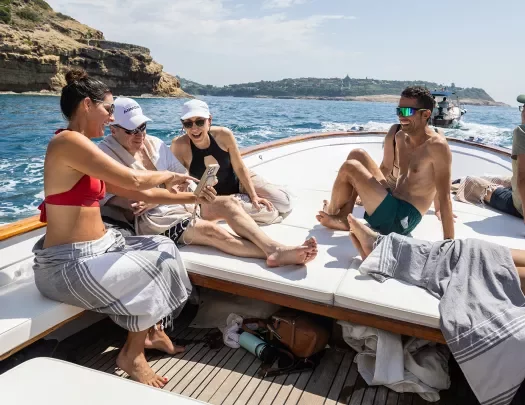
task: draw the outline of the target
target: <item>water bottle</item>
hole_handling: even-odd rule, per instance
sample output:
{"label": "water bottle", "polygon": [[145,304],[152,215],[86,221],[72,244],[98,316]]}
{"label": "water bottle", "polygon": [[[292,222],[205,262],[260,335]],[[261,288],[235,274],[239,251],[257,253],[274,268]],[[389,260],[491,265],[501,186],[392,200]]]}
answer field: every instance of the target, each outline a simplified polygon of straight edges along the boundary
{"label": "water bottle", "polygon": [[239,345],[248,351],[264,362],[274,357],[276,353],[274,348],[258,337],[252,334],[247,332],[243,332],[239,338]]}

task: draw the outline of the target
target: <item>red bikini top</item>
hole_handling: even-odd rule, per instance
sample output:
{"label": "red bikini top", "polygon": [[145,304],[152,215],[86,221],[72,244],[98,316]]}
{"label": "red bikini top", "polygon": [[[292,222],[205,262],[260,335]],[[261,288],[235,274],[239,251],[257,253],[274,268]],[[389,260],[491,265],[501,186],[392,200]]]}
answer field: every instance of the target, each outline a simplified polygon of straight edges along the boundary
{"label": "red bikini top", "polygon": [[102,180],[96,179],[85,174],[71,189],[65,192],[47,196],[37,209],[41,209],[40,222],[47,222],[46,209],[46,203],[57,205],[71,206],[92,207],[100,207],[99,201],[104,198],[106,189],[105,184]]}
{"label": "red bikini top", "polygon": [[[46,207],[46,203],[54,205],[93,207],[100,207],[99,201],[104,198],[106,189],[105,184],[102,180],[96,179],[87,175],[83,175],[80,179],[71,189],[65,192],[47,196],[38,208],[41,212],[40,217],[40,222],[47,222]],[[66,129],[58,129],[54,134],[58,134]]]}

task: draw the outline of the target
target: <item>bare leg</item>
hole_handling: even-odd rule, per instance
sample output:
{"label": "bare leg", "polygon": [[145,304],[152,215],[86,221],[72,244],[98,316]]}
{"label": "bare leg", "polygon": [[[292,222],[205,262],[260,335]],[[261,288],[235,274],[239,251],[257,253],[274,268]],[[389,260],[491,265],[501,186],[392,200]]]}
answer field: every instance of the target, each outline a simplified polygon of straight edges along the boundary
{"label": "bare leg", "polygon": [[145,330],[138,332],[129,332],[127,339],[123,347],[116,360],[117,366],[130,375],[131,379],[155,387],[162,388],[168,380],[158,375],[151,369],[146,360],[144,353],[144,343],[149,330]]}
{"label": "bare leg", "polygon": [[512,258],[516,267],[525,267],[525,250],[511,249],[510,248],[511,252]]}
{"label": "bare leg", "polygon": [[359,252],[363,260],[371,253],[374,247],[374,244],[379,234],[368,227],[359,221],[350,213],[348,216],[348,221],[350,225],[350,237],[354,245]]}
{"label": "bare leg", "polygon": [[[379,204],[376,204],[374,196],[379,193],[381,203],[387,193],[386,188],[387,183],[380,169],[370,156],[363,149],[354,149],[349,155],[347,160],[340,169],[332,190],[332,195],[330,203],[325,200],[323,210],[316,217],[320,223],[329,228],[343,230],[349,230],[347,219],[347,215],[353,212],[354,205],[359,193],[361,201],[373,197],[369,204],[362,203],[370,215],[369,209],[375,210]],[[364,192],[370,196],[364,197],[359,191],[361,188]],[[361,187],[361,181],[369,183]],[[360,175],[356,178],[354,175]],[[371,191],[373,195],[369,195]],[[372,188],[373,190],[367,191]]]}
{"label": "bare leg", "polygon": [[258,247],[250,241],[233,235],[215,223],[205,220],[197,220],[194,226],[187,229],[182,235],[184,242],[197,245],[201,245],[214,247],[224,252],[238,257],[255,258],[267,258],[266,254]]}
{"label": "bare leg", "polygon": [[515,266],[516,266],[517,271],[520,278],[522,292],[525,294],[525,251],[523,250],[511,249],[510,248],[512,257]]}
{"label": "bare leg", "polygon": [[159,328],[158,326],[156,330],[153,326],[148,332],[145,339],[145,343],[144,347],[147,349],[153,349],[157,350],[162,351],[168,354],[173,355],[184,352],[185,348],[184,346],[179,346],[175,345],[165,332]]}
{"label": "bare leg", "polygon": [[275,267],[293,264],[304,264],[314,259],[317,254],[317,243],[315,238],[310,238],[300,246],[286,246],[272,239],[266,235],[250,216],[243,210],[238,200],[233,197],[218,197],[215,203],[203,207],[203,217],[213,220],[220,219],[224,219],[238,235],[250,241],[263,251],[267,260],[267,264],[271,267]]}

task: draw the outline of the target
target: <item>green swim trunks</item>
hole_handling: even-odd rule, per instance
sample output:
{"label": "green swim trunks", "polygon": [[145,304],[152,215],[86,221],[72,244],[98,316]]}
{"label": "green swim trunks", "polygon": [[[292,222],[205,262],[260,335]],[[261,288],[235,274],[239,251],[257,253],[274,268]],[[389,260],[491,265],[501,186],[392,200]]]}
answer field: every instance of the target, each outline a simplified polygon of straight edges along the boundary
{"label": "green swim trunks", "polygon": [[403,235],[407,235],[418,225],[422,218],[421,213],[411,204],[403,200],[398,199],[389,192],[385,198],[371,216],[365,212],[364,218],[370,225],[374,229],[384,235],[391,233],[397,233]]}

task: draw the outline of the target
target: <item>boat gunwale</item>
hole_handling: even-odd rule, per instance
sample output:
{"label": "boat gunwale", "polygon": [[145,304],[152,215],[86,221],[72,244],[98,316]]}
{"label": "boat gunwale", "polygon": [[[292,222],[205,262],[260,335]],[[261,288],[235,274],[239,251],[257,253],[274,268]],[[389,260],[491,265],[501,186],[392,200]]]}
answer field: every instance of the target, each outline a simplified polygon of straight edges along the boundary
{"label": "boat gunwale", "polygon": [[[387,132],[381,131],[370,131],[366,132],[358,131],[348,131],[344,132],[337,132],[317,133],[295,136],[277,140],[241,149],[241,156],[246,157],[264,151],[292,144],[310,140],[334,138],[343,136],[354,137],[358,137],[374,135],[386,135]],[[39,215],[35,215],[15,222],[0,226],[0,242],[44,227],[47,225],[39,220]],[[511,150],[494,145],[487,145],[456,138],[446,137],[447,141],[449,142],[472,146],[509,157],[511,156]]]}

